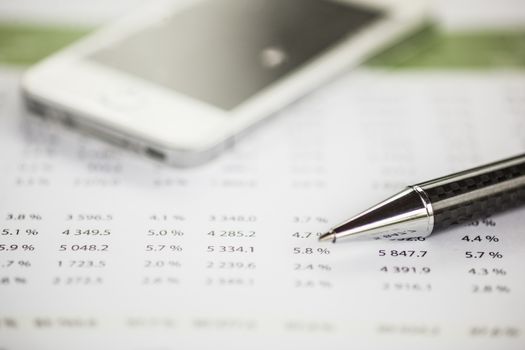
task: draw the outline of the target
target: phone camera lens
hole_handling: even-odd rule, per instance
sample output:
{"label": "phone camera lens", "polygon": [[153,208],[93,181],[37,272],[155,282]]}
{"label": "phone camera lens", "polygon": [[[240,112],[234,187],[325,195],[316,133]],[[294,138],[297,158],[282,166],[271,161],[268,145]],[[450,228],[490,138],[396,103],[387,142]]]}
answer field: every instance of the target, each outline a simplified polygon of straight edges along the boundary
{"label": "phone camera lens", "polygon": [[263,67],[272,69],[277,68],[283,64],[287,60],[287,56],[283,49],[274,46],[270,46],[262,50],[260,57],[261,62]]}

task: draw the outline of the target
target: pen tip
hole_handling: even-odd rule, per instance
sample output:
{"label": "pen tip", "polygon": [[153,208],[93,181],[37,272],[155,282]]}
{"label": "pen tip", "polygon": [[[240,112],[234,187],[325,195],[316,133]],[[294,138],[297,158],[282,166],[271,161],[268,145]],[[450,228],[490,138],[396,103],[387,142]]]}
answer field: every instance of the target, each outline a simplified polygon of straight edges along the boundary
{"label": "pen tip", "polygon": [[332,243],[335,243],[336,239],[336,236],[334,232],[330,231],[323,234],[319,237],[319,241],[332,241]]}

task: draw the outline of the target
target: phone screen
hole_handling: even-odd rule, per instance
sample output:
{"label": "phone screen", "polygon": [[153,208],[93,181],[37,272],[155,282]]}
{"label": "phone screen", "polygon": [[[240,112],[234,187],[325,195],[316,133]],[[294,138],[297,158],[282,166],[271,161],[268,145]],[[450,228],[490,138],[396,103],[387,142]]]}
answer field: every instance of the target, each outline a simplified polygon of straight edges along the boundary
{"label": "phone screen", "polygon": [[182,10],[167,14],[157,22],[92,54],[89,59],[215,106],[224,110],[231,110],[262,90],[298,69],[344,39],[383,16],[382,12],[338,1],[316,0],[204,0],[196,3]]}

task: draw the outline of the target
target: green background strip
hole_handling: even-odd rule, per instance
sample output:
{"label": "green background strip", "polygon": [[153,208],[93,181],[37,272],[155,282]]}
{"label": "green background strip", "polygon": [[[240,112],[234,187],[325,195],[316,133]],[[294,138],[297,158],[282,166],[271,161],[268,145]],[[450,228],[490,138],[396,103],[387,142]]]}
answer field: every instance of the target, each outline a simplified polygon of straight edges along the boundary
{"label": "green background strip", "polygon": [[[482,69],[505,68],[525,68],[525,29],[513,30],[444,33],[432,26],[428,26],[416,34],[369,60],[366,65],[372,67],[402,69]],[[81,28],[4,23],[0,25],[0,63],[24,67],[33,64],[52,53],[70,44],[91,31],[89,28]]]}

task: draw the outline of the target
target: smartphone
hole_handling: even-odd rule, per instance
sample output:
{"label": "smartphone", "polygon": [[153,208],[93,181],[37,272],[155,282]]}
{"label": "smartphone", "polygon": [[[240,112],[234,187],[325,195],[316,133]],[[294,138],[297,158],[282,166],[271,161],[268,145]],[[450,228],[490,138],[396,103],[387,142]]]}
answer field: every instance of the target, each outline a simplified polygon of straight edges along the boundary
{"label": "smartphone", "polygon": [[424,22],[424,9],[420,1],[404,0],[177,0],[154,2],[41,62],[26,73],[22,82],[22,89],[27,107],[36,114],[77,128],[156,159],[178,166],[195,165],[208,160],[233,143],[241,134],[343,69],[356,65],[382,48],[419,27]]}

